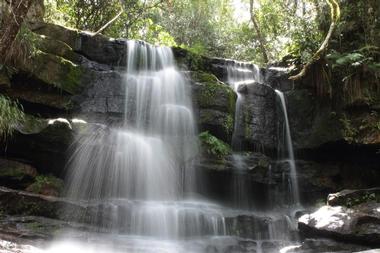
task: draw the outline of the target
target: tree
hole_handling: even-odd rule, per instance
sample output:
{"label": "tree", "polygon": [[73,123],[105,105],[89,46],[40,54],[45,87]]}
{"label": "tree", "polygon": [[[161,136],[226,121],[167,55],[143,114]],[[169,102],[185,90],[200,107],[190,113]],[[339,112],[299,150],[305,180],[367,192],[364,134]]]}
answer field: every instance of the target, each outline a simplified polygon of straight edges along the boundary
{"label": "tree", "polygon": [[2,6],[3,15],[3,19],[1,20],[0,35],[0,63],[4,63],[7,59],[8,53],[20,29],[22,24],[33,1],[34,0],[6,0],[6,4]]}
{"label": "tree", "polygon": [[289,77],[290,80],[297,80],[303,77],[311,66],[323,56],[328,48],[328,45],[331,38],[338,22],[340,18],[340,7],[337,1],[335,0],[326,0],[327,3],[330,9],[331,22],[330,25],[329,29],[325,38],[320,47],[316,52],[308,63],[304,65],[304,66],[300,72],[296,75]]}
{"label": "tree", "polygon": [[251,20],[253,24],[254,29],[257,35],[257,39],[258,39],[261,50],[265,64],[269,62],[268,53],[267,53],[265,37],[263,37],[262,33],[255,14],[253,10],[254,4],[254,0],[250,0],[250,14]]}

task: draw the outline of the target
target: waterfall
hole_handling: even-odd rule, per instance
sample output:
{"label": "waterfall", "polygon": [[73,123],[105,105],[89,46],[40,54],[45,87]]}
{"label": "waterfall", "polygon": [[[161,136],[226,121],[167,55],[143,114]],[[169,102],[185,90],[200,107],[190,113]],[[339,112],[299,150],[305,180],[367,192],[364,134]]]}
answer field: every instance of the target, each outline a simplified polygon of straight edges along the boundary
{"label": "waterfall", "polygon": [[[117,124],[104,124],[94,123],[79,131],[67,169],[66,188],[66,197],[71,201],[82,207],[78,209],[67,207],[63,214],[67,220],[79,221],[82,225],[68,231],[52,245],[48,252],[97,252],[101,253],[118,252],[166,253],[237,252],[244,247],[252,249],[256,252],[265,252],[266,248],[280,248],[288,245],[293,238],[290,232],[288,219],[282,210],[268,210],[264,213],[250,207],[246,188],[252,189],[248,181],[244,181],[249,175],[249,161],[243,153],[233,153],[232,160],[235,174],[240,175],[233,180],[235,199],[239,204],[234,208],[224,206],[208,201],[205,196],[200,196],[196,183],[197,173],[195,166],[198,155],[198,142],[196,124],[192,106],[191,87],[186,78],[177,68],[171,48],[158,47],[139,41],[127,41],[127,66],[123,74],[123,88],[125,92],[125,108],[122,120]],[[228,82],[238,95],[234,133],[232,143],[234,150],[243,150],[245,100],[240,88],[261,81],[259,67],[236,62],[228,67]]]}
{"label": "waterfall", "polygon": [[285,130],[285,141],[288,158],[287,162],[288,161],[290,169],[291,189],[293,204],[298,205],[300,204],[299,194],[299,190],[297,177],[297,173],[295,161],[292,141],[291,134],[288,117],[287,112],[286,103],[284,95],[281,91],[277,90],[275,90],[276,93],[280,101],[281,108],[283,113]]}
{"label": "waterfall", "polygon": [[[193,163],[198,154],[197,132],[193,114],[190,87],[182,73],[177,70],[171,49],[167,47],[156,47],[141,41],[128,41],[127,68],[125,74],[125,110],[123,123],[117,127],[97,125],[88,133],[79,135],[76,146],[68,167],[69,171],[68,178],[67,197],[74,201],[79,201],[88,206],[87,212],[74,214],[79,220],[86,220],[95,226],[119,236],[123,234],[145,238],[138,241],[145,245],[156,244],[160,239],[169,240],[205,235],[225,235],[224,217],[219,206],[203,201],[198,201],[184,198],[193,191],[194,174]],[[161,252],[154,247],[144,252]],[[139,251],[137,244],[131,251]],[[137,242],[129,238],[132,244]]]}
{"label": "waterfall", "polygon": [[235,108],[235,118],[234,129],[231,143],[233,150],[239,151],[243,149],[242,139],[244,136],[244,122],[242,112],[242,107],[244,103],[244,97],[239,90],[239,89],[245,85],[248,85],[255,82],[261,82],[261,77],[259,68],[255,65],[251,65],[254,67],[248,67],[246,63],[238,62],[233,62],[227,66],[227,82],[235,92],[237,94],[237,98]]}

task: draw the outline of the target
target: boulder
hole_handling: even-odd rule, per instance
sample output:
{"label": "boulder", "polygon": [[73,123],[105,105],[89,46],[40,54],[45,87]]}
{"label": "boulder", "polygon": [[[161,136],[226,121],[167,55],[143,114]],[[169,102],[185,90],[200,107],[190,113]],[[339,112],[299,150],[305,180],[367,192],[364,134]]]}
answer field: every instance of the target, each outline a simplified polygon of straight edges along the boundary
{"label": "boulder", "polygon": [[0,185],[8,187],[15,189],[23,189],[34,181],[34,179],[37,175],[37,170],[33,167],[27,164],[16,161],[0,158]]}
{"label": "boulder", "polygon": [[320,236],[350,242],[374,246],[380,246],[380,202],[376,202],[375,200],[368,201],[368,202],[349,207],[341,206],[324,206],[313,213],[309,214],[306,214],[299,218],[299,223],[298,223],[300,232],[306,236]]}

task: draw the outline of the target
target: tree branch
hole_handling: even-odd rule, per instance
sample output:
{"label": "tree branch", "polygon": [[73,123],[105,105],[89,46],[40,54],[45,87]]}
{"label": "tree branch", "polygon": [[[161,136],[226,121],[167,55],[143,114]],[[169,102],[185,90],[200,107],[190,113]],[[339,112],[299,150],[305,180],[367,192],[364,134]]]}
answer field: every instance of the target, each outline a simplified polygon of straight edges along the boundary
{"label": "tree branch", "polygon": [[93,34],[91,35],[94,36],[100,33],[104,30],[116,20],[119,18],[124,11],[124,9],[122,9],[117,15],[108,22],[96,32]]}

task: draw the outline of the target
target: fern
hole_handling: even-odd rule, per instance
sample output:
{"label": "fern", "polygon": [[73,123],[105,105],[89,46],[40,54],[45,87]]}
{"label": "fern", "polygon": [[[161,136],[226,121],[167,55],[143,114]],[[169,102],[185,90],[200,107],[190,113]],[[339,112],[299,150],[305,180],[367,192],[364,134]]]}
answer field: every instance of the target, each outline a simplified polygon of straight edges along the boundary
{"label": "fern", "polygon": [[222,158],[230,153],[230,147],[225,143],[209,133],[210,132],[206,131],[199,134],[199,138],[201,142],[202,147],[209,155],[219,157],[217,158]]}

